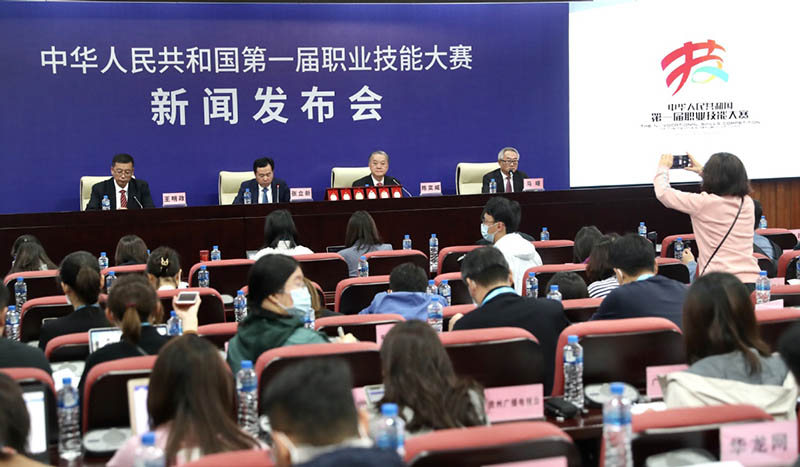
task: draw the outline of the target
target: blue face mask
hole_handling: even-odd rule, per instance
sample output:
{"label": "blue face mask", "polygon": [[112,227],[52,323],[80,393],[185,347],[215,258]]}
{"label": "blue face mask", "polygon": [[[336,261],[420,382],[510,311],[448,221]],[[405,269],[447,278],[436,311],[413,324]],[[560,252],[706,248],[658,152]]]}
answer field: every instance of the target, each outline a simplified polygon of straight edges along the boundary
{"label": "blue face mask", "polygon": [[291,290],[290,295],[294,304],[291,307],[285,308],[290,315],[297,318],[304,319],[307,314],[312,311],[311,301],[311,297],[306,286]]}
{"label": "blue face mask", "polygon": [[481,226],[481,234],[484,239],[489,242],[493,244],[494,242],[494,238],[495,234],[490,234],[488,233],[489,227],[488,225],[482,223]]}

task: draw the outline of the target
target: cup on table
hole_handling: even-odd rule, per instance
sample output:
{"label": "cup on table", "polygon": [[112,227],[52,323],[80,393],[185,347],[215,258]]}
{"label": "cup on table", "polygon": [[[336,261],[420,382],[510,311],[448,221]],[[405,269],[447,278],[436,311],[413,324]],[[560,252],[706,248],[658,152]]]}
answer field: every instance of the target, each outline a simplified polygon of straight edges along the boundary
{"label": "cup on table", "polygon": [[199,253],[200,261],[203,262],[209,261],[209,250],[199,250]]}

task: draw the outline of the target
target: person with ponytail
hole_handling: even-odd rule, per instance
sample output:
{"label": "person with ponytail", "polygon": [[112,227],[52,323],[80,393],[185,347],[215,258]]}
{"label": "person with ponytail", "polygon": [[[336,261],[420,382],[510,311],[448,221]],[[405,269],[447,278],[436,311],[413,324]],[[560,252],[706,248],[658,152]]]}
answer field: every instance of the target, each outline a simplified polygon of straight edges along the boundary
{"label": "person with ponytail", "polygon": [[189,285],[180,281],[182,270],[180,264],[180,258],[178,254],[174,249],[162,245],[152,252],[148,258],[146,267],[147,277],[154,289],[159,290],[174,290],[188,287]]}
{"label": "person with ponytail", "polygon": [[67,334],[83,332],[93,328],[108,327],[110,324],[98,305],[98,301],[103,281],[97,259],[91,254],[85,251],[78,251],[67,255],[61,263],[57,279],[68,301],[75,310],[66,316],[44,323],[40,329],[39,346],[44,351],[50,339]]}

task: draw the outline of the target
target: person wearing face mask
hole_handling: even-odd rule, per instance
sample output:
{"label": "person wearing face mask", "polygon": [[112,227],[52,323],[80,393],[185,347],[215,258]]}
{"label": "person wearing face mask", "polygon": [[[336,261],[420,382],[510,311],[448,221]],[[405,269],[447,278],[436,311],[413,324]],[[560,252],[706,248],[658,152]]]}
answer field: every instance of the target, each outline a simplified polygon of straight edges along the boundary
{"label": "person wearing face mask", "polygon": [[303,273],[298,262],[290,256],[278,254],[271,254],[261,257],[251,268],[248,281],[247,316],[238,326],[237,333],[229,342],[227,360],[234,374],[239,372],[241,360],[256,361],[263,352],[275,348],[290,345],[322,343],[330,342],[326,336],[311,329],[306,329],[303,324],[303,317],[312,310],[311,296],[303,280]]}
{"label": "person wearing face mask", "polygon": [[[348,364],[339,359],[309,359],[289,366],[279,373],[265,389],[261,403],[262,408],[269,418],[273,443],[272,454],[278,467],[298,466],[311,467],[345,466],[358,467],[399,467],[405,465],[395,451],[375,448],[368,434],[368,416],[363,409],[357,410],[354,404],[352,393],[352,375]],[[319,397],[320,388],[324,388],[325,397]]]}
{"label": "person wearing face mask", "polygon": [[484,207],[481,222],[481,234],[484,240],[502,252],[513,275],[513,286],[517,293],[521,295],[524,288],[524,275],[526,270],[543,264],[540,256],[531,242],[517,232],[521,218],[521,211],[518,203],[499,196],[490,199]]}

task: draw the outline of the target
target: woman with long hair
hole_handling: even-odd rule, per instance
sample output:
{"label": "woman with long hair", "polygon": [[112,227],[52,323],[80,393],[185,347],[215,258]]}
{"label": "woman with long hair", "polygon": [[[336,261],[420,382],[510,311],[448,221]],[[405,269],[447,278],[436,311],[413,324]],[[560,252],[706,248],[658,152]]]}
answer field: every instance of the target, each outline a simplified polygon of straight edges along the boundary
{"label": "woman with long hair", "polygon": [[595,298],[604,297],[620,286],[609,259],[611,246],[616,237],[612,235],[607,235],[594,245],[589,256],[586,271],[589,284],[588,288],[589,298]]}
{"label": "woman with long hair", "polygon": [[346,231],[345,242],[346,248],[338,252],[348,264],[349,274],[350,278],[358,275],[358,263],[361,256],[367,253],[375,251],[392,250],[392,244],[383,243],[374,220],[368,212],[362,210],[354,212],[349,219]]}
{"label": "woman with long hair", "polygon": [[121,237],[117,244],[115,252],[115,266],[123,266],[141,264],[145,264],[148,259],[148,249],[146,244],[142,238],[136,235],[131,234]]}
{"label": "woman with long hair", "polygon": [[312,250],[299,244],[299,235],[291,214],[288,210],[277,210],[272,212],[266,217],[264,231],[264,240],[261,251],[260,249],[253,258],[256,260],[266,255],[278,253],[278,254],[291,255],[313,254]]}
{"label": "woman with long hair", "polygon": [[162,245],[152,252],[147,261],[146,266],[146,271],[147,277],[152,286],[157,290],[172,290],[189,287],[188,285],[180,280],[182,272],[179,254],[173,249]]}
{"label": "woman with long hair", "polygon": [[14,255],[14,262],[8,274],[23,272],[49,270],[53,270],[59,268],[48,256],[40,243],[32,241],[28,241],[20,244]]}

